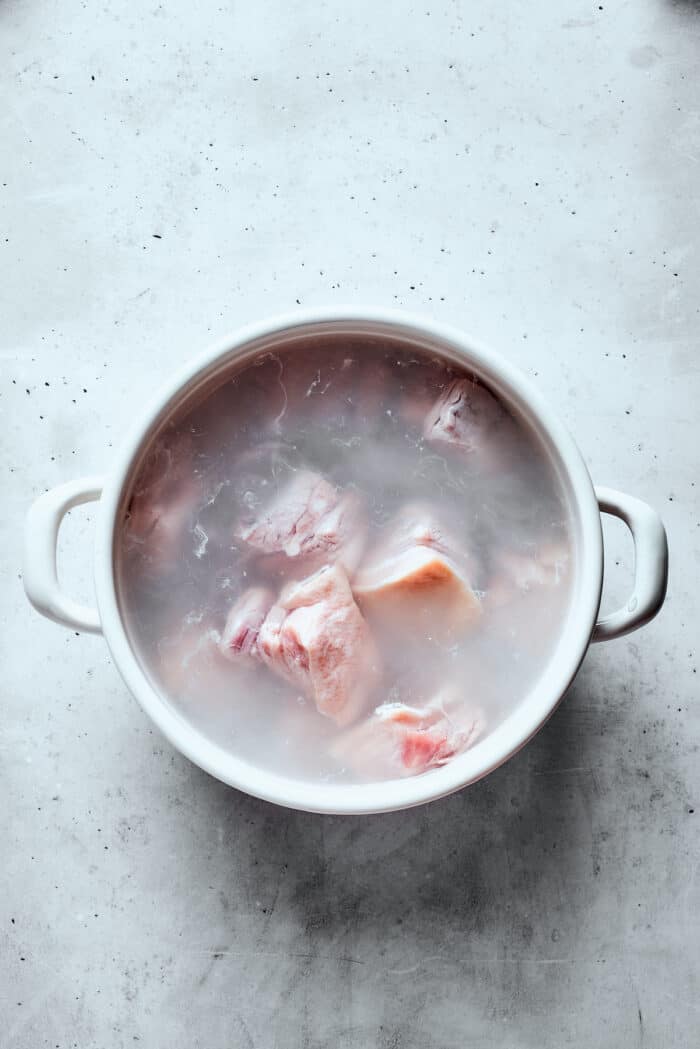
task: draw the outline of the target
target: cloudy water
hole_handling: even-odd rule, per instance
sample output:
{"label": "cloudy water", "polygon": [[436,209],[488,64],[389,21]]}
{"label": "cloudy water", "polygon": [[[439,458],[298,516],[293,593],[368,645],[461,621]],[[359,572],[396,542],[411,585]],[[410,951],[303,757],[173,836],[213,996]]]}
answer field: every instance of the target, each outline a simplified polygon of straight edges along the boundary
{"label": "cloudy water", "polygon": [[570,597],[570,527],[564,494],[543,449],[487,389],[453,364],[395,340],[333,336],[299,342],[231,369],[205,398],[181,410],[164,426],[133,481],[118,538],[118,583],[122,612],[134,650],[156,686],[195,728],[237,756],[275,772],[302,779],[353,782],[427,774],[485,738],[523,699],[553,652]]}

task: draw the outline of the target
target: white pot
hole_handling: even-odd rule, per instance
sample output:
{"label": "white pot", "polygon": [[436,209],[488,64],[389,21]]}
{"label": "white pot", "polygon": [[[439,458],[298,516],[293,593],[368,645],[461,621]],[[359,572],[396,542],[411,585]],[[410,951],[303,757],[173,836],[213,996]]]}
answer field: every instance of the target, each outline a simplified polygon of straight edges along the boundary
{"label": "white pot", "polygon": [[[541,727],[559,703],[577,671],[590,642],[614,638],[641,626],[656,614],[665,598],[668,554],[665,531],[657,513],[639,500],[608,489],[594,488],[574,441],[536,390],[507,361],[460,332],[434,322],[391,311],[345,308],[307,310],[248,327],[218,343],[172,378],[146,410],[122,446],[111,473],[104,478],[84,478],[61,485],[40,497],[29,510],[26,527],[24,585],[28,598],[39,612],[78,631],[103,632],[117,667],[141,706],[175,747],[214,777],[251,794],[285,806],[311,811],[337,813],[371,813],[406,808],[446,795],[482,778],[518,751]],[[556,463],[571,506],[575,569],[570,607],[555,651],[538,682],[511,715],[481,742],[440,769],[409,779],[353,785],[304,782],[273,774],[239,758],[205,738],[151,687],[131,648],[121,618],[115,590],[114,549],[122,493],[133,466],[163,418],[184,395],[241,357],[311,331],[401,336],[454,359],[478,375],[520,411],[539,434]],[[63,592],[56,577],[56,543],[61,520],[72,506],[99,499],[95,560],[97,610],[79,605]],[[603,574],[601,511],[620,517],[629,527],[635,543],[635,577],[633,594],[622,609],[598,620]]]}

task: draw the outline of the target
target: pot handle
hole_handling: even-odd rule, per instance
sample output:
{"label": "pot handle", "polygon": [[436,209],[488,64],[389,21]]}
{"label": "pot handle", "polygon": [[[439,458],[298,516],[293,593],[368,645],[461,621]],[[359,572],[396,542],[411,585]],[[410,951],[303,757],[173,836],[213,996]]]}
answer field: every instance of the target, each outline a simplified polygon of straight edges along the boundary
{"label": "pot handle", "polygon": [[102,630],[98,610],[80,604],[62,592],[58,579],[56,558],[58,533],[64,516],[72,507],[100,499],[103,486],[102,477],[85,477],[59,485],[40,496],[30,508],[26,519],[23,564],[23,581],[26,594],[33,607],[43,615],[65,626],[84,632],[98,633]]}
{"label": "pot handle", "polygon": [[595,491],[601,512],[610,514],[623,520],[632,533],[635,550],[635,572],[633,593],[624,607],[596,621],[591,641],[602,641],[621,636],[634,630],[651,620],[660,609],[666,596],[668,569],[668,549],[666,532],[659,516],[649,505],[629,495],[604,487],[596,487]]}

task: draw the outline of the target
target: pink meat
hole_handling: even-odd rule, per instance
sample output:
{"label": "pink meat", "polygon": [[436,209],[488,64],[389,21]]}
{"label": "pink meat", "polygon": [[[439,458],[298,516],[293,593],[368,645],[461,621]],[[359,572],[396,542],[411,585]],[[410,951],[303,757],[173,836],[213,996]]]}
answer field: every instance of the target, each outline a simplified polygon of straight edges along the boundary
{"label": "pink meat", "polygon": [[259,632],[263,622],[274,603],[274,595],[270,589],[256,586],[245,591],[229,611],[219,645],[221,653],[232,662],[246,661],[258,654],[257,647]]}
{"label": "pink meat", "polygon": [[424,425],[424,436],[427,440],[446,443],[470,453],[488,450],[488,442],[493,431],[506,415],[503,408],[493,395],[476,382],[468,379],[459,379],[452,382],[440,396],[426,417]]}
{"label": "pink meat", "polygon": [[172,623],[171,628],[158,643],[158,658],[161,677],[169,694],[200,699],[204,696],[209,703],[217,697],[223,681],[229,681],[231,668],[223,659],[220,644],[220,634],[204,615],[196,614]]}
{"label": "pink meat", "polygon": [[201,484],[194,471],[192,449],[188,439],[182,436],[169,440],[164,439],[158,442],[141,469],[127,510],[125,525],[126,548],[130,554],[140,557],[143,568],[157,575],[165,574],[173,566],[201,495]]}
{"label": "pink meat", "polygon": [[354,601],[346,574],[338,564],[324,569],[301,582],[289,585],[269,612],[260,629],[257,643],[260,656],[272,670],[292,683],[314,702],[320,713],[331,718],[339,725],[349,725],[364,711],[380,676],[380,658],[367,624]]}
{"label": "pink meat", "polygon": [[386,703],[378,707],[371,717],[342,735],[334,744],[334,751],[339,760],[363,778],[381,778],[388,775],[407,776],[419,774],[444,765],[452,758],[474,744],[483,731],[483,718],[480,713],[468,710],[449,690],[444,690],[420,708],[400,703]]}
{"label": "pink meat", "polygon": [[379,616],[396,630],[410,630],[440,634],[466,628],[475,622],[481,614],[480,604],[470,582],[477,568],[467,549],[446,532],[429,509],[419,504],[407,504],[387,527],[383,536],[362,564],[353,583],[353,591],[363,610],[374,616]]}
{"label": "pink meat", "polygon": [[452,559],[466,571],[475,570],[475,564],[465,542],[459,540],[450,529],[441,522],[435,512],[429,505],[419,502],[404,504],[384,530],[379,542],[366,560],[366,564],[371,564],[374,560],[396,555],[417,546],[425,547]]}
{"label": "pink meat", "polygon": [[273,564],[302,563],[307,571],[328,562],[338,561],[349,571],[353,571],[361,556],[366,534],[366,520],[361,499],[356,492],[342,492],[318,475],[306,470],[296,474],[294,478],[273,500],[266,510],[253,522],[239,524],[235,536],[244,542],[253,552],[273,559]]}

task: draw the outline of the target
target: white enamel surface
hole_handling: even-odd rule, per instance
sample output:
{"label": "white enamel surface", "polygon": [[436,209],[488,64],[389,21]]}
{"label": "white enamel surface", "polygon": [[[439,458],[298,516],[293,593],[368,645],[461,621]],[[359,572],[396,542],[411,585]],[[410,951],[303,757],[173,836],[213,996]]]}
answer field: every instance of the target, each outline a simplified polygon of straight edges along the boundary
{"label": "white enamel surface", "polygon": [[629,527],[635,545],[635,571],[633,591],[624,606],[598,620],[592,636],[593,641],[609,640],[631,632],[644,624],[654,617],[662,606],[666,593],[668,573],[668,547],[666,533],[659,515],[647,504],[633,497],[609,488],[596,487],[596,493],[602,512],[618,517]]}
{"label": "white enamel surface", "polygon": [[77,602],[64,591],[59,583],[57,568],[57,549],[59,530],[64,517],[71,508],[100,499],[103,484],[102,477],[86,477],[67,482],[46,492],[33,503],[27,514],[25,526],[22,582],[28,598],[37,611],[62,625],[84,632],[99,633],[101,628],[98,610]]}

